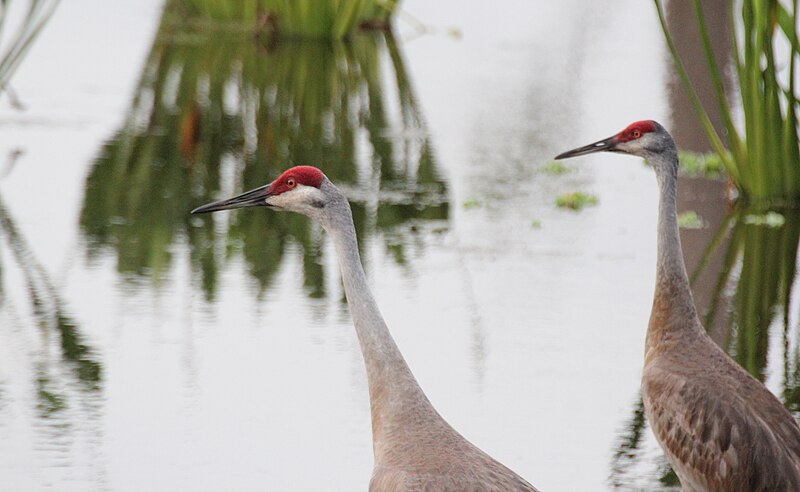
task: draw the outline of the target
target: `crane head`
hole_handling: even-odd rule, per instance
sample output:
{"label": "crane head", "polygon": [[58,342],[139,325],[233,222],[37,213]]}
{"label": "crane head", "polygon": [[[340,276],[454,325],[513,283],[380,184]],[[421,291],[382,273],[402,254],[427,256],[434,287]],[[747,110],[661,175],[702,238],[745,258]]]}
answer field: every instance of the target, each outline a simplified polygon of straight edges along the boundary
{"label": "crane head", "polygon": [[313,210],[323,208],[325,204],[325,195],[320,189],[326,178],[320,170],[311,166],[299,166],[288,169],[270,184],[254,189],[231,198],[210,203],[194,209],[191,213],[195,214],[255,206],[265,206],[302,213],[309,216]]}
{"label": "crane head", "polygon": [[649,120],[641,120],[633,123],[617,134],[603,140],[559,154],[555,159],[561,159],[579,156],[602,151],[614,152],[635,155],[647,158],[652,155],[664,152],[671,142],[671,138],[665,129],[655,121]]}

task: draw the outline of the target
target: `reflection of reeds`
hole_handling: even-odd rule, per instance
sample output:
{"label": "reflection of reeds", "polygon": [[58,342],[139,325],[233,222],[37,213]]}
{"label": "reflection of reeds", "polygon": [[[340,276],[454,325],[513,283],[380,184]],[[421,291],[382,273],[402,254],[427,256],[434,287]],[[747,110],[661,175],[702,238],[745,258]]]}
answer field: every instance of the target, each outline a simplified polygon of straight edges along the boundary
{"label": "reflection of reeds", "polygon": [[[795,265],[800,235],[800,216],[790,209],[780,211],[781,223],[771,225],[760,219],[765,216],[764,211],[740,207],[730,214],[723,223],[716,238],[728,233],[732,236],[726,250],[722,252],[715,251],[720,241],[712,241],[704,257],[719,253],[723,254],[723,267],[718,280],[713,303],[704,320],[705,326],[711,326],[719,314],[718,303],[730,288],[731,282],[735,283],[732,311],[728,314],[729,336],[724,347],[744,367],[757,378],[763,380],[766,371],[769,329],[777,315],[782,316],[784,331],[789,329],[789,305],[795,277]],[[798,361],[791,361],[792,354],[788,349],[785,354],[787,367],[794,367]],[[698,268],[702,268],[706,262],[702,260]],[[738,278],[733,276],[734,271],[739,271]]]}
{"label": "reflection of reeds", "polygon": [[[14,32],[8,39],[0,53],[0,95],[4,92],[11,77],[32,45],[34,41],[54,12],[60,0],[29,0],[27,7],[19,25]],[[0,4],[0,36],[6,26],[7,18],[13,3],[11,0],[2,0]]]}
{"label": "reflection of reeds", "polygon": [[396,0],[260,0],[244,2],[240,0],[175,0],[170,3],[168,10],[188,15],[189,19],[198,19],[208,22],[238,24],[255,28],[266,27],[276,30],[281,36],[341,39],[361,26],[388,26],[388,21],[396,6]]}
{"label": "reflection of reeds", "polygon": [[[800,347],[793,346],[789,322],[791,293],[795,280],[798,245],[800,238],[800,214],[790,209],[766,215],[766,210],[738,207],[724,220],[692,276],[696,279],[701,271],[710,261],[710,256],[720,254],[723,258],[723,267],[716,284],[714,300],[703,321],[706,327],[712,326],[717,316],[725,316],[724,325],[728,327],[729,336],[723,342],[723,348],[748,371],[762,382],[768,372],[769,329],[780,316],[782,330],[774,334],[781,337],[781,342],[771,346],[783,348],[783,363],[780,369],[772,367],[771,372],[782,370],[784,379],[779,397],[796,416],[800,414]],[[641,435],[647,425],[642,412],[641,399],[637,398],[630,421],[614,448],[611,482],[620,486],[626,479],[628,470],[643,459],[641,452]],[[720,313],[719,303],[728,291],[733,293],[730,312]],[[719,247],[725,235],[731,235],[724,252]],[[659,473],[661,483],[669,483],[669,476]],[[767,217],[783,217],[770,222]]]}
{"label": "reflection of reeds", "polygon": [[[46,336],[52,332],[59,336],[61,357],[83,389],[91,391],[99,390],[102,378],[102,368],[93,350],[85,342],[78,327],[66,312],[61,297],[42,267],[36,260],[31,251],[4,205],[0,201],[0,230],[24,279],[26,291],[36,323]],[[38,399],[37,408],[41,417],[47,418],[66,407],[67,399],[60,391],[62,384],[57,384],[46,365],[39,363],[35,377],[36,394]],[[45,347],[43,353],[49,352]]]}
{"label": "reflection of reeds", "polygon": [[[643,484],[637,482],[642,480],[633,470],[638,463],[643,460],[643,443],[644,433],[649,431],[641,395],[637,395],[630,420],[626,424],[615,445],[611,466],[611,473],[609,477],[609,483],[614,488],[629,489],[640,489]],[[657,481],[660,486],[671,487],[679,486],[679,479],[663,455],[654,465],[655,473],[645,481],[647,490],[654,490]]]}
{"label": "reflection of reeds", "polygon": [[169,23],[164,23],[145,67],[126,125],[104,146],[90,174],[81,219],[90,258],[111,247],[116,253],[119,271],[125,275],[144,276],[158,281],[167,269],[178,238],[185,234],[191,247],[192,261],[201,275],[203,288],[210,298],[215,293],[218,265],[232,253],[243,255],[251,274],[265,290],[280,265],[288,242],[300,244],[304,256],[305,280],[310,296],[324,296],[319,240],[306,220],[286,214],[232,214],[227,229],[227,247],[221,249],[212,218],[191,218],[187,212],[199,204],[266,183],[287,167],[300,164],[317,165],[333,180],[351,190],[356,226],[362,236],[376,229],[389,233],[401,225],[427,219],[444,220],[448,213],[445,184],[436,171],[432,149],[397,47],[390,33],[362,33],[346,42],[286,41],[267,48],[255,44],[250,36],[171,33]]}
{"label": "reflection of reeds", "polygon": [[646,418],[641,397],[637,397],[630,420],[626,425],[615,447],[612,463],[612,469],[610,478],[611,482],[614,487],[621,487],[623,484],[621,479],[626,473],[627,469],[637,458],[642,441],[643,433],[646,427]]}
{"label": "reflection of reeds", "polygon": [[[747,199],[756,202],[800,203],[800,142],[798,138],[797,99],[795,77],[795,65],[800,53],[800,44],[797,37],[797,0],[787,6],[776,0],[757,0],[741,2],[741,30],[736,28],[733,15],[731,15],[731,28],[740,100],[744,118],[744,137],[740,136],[724,91],[721,75],[715,60],[699,0],[692,1],[718,104],[727,135],[729,153],[724,147],[723,141],[714,128],[693,87],[684,68],[666,24],[660,0],[654,0],[666,40],[682,83],[714,149],[719,153],[729,174]],[[788,61],[784,62],[776,59],[776,45],[782,42],[787,45]],[[781,80],[780,72],[785,69],[789,67],[786,80]]]}

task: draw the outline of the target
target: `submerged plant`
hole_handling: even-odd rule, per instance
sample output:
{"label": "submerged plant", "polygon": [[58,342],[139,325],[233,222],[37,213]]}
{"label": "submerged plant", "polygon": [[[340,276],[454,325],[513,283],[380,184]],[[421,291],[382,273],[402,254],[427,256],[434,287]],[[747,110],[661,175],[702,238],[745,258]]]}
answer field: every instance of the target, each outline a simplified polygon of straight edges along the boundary
{"label": "submerged plant", "polygon": [[[797,0],[785,4],[775,0],[748,0],[741,2],[741,30],[737,29],[736,21],[732,10],[730,15],[733,44],[732,48],[739,88],[738,94],[744,118],[744,134],[740,133],[734,122],[733,113],[725,95],[721,74],[714,57],[704,17],[699,0],[691,0],[727,138],[727,149],[713,125],[690,80],[667,27],[661,0],[654,0],[665,38],[681,81],[714,149],[721,157],[727,171],[747,201],[800,204],[800,152],[797,114],[798,96],[796,92],[795,69],[800,50],[797,34]],[[788,46],[789,60],[780,60],[776,55],[776,44],[784,43]],[[779,72],[788,66],[788,76],[782,81]]]}

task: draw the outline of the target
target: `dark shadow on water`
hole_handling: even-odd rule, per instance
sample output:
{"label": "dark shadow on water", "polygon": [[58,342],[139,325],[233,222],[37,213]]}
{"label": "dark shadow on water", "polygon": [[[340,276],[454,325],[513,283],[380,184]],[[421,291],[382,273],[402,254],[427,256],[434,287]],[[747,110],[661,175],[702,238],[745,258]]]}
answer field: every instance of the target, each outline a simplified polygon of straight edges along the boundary
{"label": "dark shadow on water", "polygon": [[417,243],[426,224],[446,225],[449,209],[446,182],[437,169],[432,145],[392,33],[361,33],[344,42],[258,42],[250,35],[201,34],[176,31],[164,20],[144,69],[126,123],[104,146],[89,175],[80,222],[90,262],[109,253],[115,257],[120,275],[129,280],[149,279],[157,285],[167,275],[180,242],[188,242],[193,270],[207,299],[215,298],[220,271],[232,257],[242,257],[261,294],[268,289],[291,244],[299,245],[307,294],[311,297],[326,297],[320,233],[303,217],[260,210],[210,216],[189,216],[189,211],[199,205],[268,183],[287,167],[303,164],[316,165],[349,195],[361,244],[373,233],[383,240],[387,253],[405,267],[410,245]]}

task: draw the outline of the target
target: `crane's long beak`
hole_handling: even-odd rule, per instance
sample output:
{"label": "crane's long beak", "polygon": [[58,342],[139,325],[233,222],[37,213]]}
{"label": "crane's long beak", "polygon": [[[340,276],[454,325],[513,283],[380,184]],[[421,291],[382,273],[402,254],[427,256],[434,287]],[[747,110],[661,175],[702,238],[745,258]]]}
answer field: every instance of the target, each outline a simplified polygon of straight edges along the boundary
{"label": "crane's long beak", "polygon": [[579,156],[602,151],[613,151],[618,142],[616,135],[582,147],[581,147],[562,153],[556,156],[555,159],[562,159]]}
{"label": "crane's long beak", "polygon": [[224,210],[256,206],[270,206],[265,200],[272,195],[269,190],[270,185],[264,185],[264,186],[254,189],[231,198],[214,202],[198,207],[191,211],[192,214],[206,213]]}

